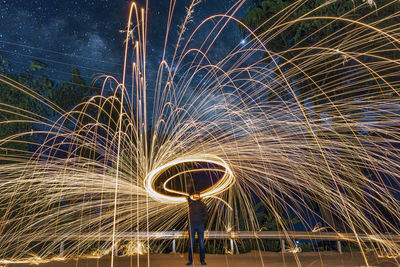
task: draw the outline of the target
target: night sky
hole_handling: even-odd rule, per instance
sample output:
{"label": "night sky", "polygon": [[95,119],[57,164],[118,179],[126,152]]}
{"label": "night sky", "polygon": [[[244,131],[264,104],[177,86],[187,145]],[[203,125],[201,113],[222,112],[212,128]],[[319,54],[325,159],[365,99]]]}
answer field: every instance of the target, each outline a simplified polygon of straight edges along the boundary
{"label": "night sky", "polygon": [[[98,74],[106,73],[120,78],[123,59],[123,43],[124,35],[119,31],[125,29],[129,9],[130,1],[124,0],[82,0],[78,1],[20,0],[0,0],[0,55],[11,63],[13,73],[19,73],[29,68],[31,60],[38,60],[48,65],[45,71],[46,76],[61,83],[69,80],[69,74],[72,69],[77,68],[81,71],[83,77],[89,82]],[[169,0],[149,0],[148,38],[147,47],[149,60],[148,69],[150,79],[154,76],[161,58],[169,4]],[[216,14],[224,14],[237,0],[206,0],[196,7],[191,27],[193,27],[207,17]],[[226,55],[235,46],[240,43],[242,37],[237,25],[232,22],[210,52],[211,57],[218,58]],[[189,0],[177,0],[171,32],[172,36],[176,36],[178,31],[178,25],[182,22],[185,15],[185,7],[189,5]],[[247,2],[236,15],[237,19],[243,17],[249,4]],[[208,34],[206,26],[196,37],[199,42]],[[175,41],[172,37],[169,46],[170,52],[174,47]],[[144,1],[140,0],[137,5],[144,7]],[[188,28],[189,33],[193,28]]]}

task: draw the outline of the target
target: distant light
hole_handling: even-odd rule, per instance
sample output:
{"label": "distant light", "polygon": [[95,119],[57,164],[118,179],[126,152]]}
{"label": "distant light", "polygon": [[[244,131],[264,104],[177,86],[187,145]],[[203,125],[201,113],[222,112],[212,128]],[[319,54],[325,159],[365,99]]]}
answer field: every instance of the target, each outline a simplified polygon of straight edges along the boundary
{"label": "distant light", "polygon": [[243,38],[240,42],[241,46],[242,45],[246,44],[246,40],[244,39]]}
{"label": "distant light", "polygon": [[300,241],[296,241],[296,244],[300,244]]}

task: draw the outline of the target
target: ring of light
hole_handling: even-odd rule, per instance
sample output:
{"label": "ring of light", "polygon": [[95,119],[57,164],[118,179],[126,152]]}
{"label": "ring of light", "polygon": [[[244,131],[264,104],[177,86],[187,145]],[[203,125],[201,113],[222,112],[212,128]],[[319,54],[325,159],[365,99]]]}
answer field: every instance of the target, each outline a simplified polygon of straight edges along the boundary
{"label": "ring of light", "polygon": [[[207,154],[201,154],[199,155],[193,155],[177,159],[159,167],[153,170],[146,176],[145,181],[145,186],[147,191],[152,198],[157,200],[161,202],[172,204],[173,203],[181,203],[186,202],[187,193],[178,192],[184,196],[174,196],[163,194],[155,190],[154,186],[157,179],[162,173],[173,166],[184,163],[191,162],[198,162],[215,164],[224,168],[224,175],[214,184],[208,188],[200,192],[200,196],[203,198],[212,197],[221,193],[230,188],[234,184],[235,180],[232,171],[224,160],[219,157],[213,155]],[[172,178],[169,178],[164,184],[164,188],[166,191],[173,192],[173,190],[168,189],[165,187],[166,183]],[[174,193],[178,193],[175,190]]]}

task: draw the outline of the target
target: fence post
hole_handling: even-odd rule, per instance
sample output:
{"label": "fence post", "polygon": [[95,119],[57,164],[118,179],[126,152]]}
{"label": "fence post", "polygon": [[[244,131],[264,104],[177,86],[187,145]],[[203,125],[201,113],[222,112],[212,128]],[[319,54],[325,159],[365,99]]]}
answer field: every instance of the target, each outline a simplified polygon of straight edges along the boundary
{"label": "fence post", "polygon": [[233,239],[230,239],[231,253],[234,254],[235,254],[234,251],[234,244]]}
{"label": "fence post", "polygon": [[60,256],[63,256],[64,254],[64,241],[61,241],[60,246]]}
{"label": "fence post", "polygon": [[339,240],[337,240],[337,249],[340,254],[342,254],[342,250],[341,241]]}
{"label": "fence post", "polygon": [[114,255],[118,256],[119,242],[118,240],[115,240],[114,245],[114,252],[115,254]]}
{"label": "fence post", "polygon": [[172,253],[176,253],[176,239],[173,239],[172,246]]}
{"label": "fence post", "polygon": [[281,239],[281,252],[285,252],[285,239]]}

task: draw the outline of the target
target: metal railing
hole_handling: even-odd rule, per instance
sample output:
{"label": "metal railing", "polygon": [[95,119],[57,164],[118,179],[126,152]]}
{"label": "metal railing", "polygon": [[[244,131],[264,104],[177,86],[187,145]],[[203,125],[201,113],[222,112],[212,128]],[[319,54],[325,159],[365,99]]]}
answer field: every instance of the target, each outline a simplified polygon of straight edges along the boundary
{"label": "metal railing", "polygon": [[[236,231],[229,232],[219,231],[205,231],[205,239],[226,239],[230,240],[231,251],[234,252],[234,240],[239,239],[265,239],[280,240],[281,247],[282,251],[285,251],[285,240],[314,240],[337,241],[337,249],[339,253],[342,253],[341,241],[358,242],[358,240],[376,242],[383,242],[389,240],[393,242],[400,242],[400,235],[382,234],[365,234],[347,233],[325,232],[288,231]],[[188,239],[188,231],[165,231],[163,232],[121,232],[116,234],[115,238],[117,241],[137,239],[138,240],[173,240],[172,247],[172,252],[176,253],[176,240],[181,239]],[[110,240],[110,236],[109,233],[85,233],[83,234],[71,234],[65,235],[55,234],[43,236],[35,236],[36,239],[40,237],[41,241],[59,239],[64,240],[75,240],[82,239],[90,241],[105,240]],[[64,250],[64,245],[61,241],[60,248],[60,252]]]}

